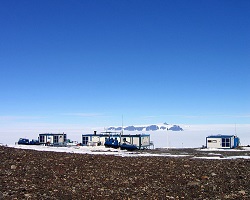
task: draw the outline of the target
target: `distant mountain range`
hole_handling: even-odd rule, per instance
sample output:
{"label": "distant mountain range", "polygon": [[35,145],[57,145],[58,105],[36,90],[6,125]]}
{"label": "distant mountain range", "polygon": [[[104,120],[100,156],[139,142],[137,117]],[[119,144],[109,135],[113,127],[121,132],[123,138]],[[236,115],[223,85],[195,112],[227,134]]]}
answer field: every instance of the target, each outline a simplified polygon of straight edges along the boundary
{"label": "distant mountain range", "polygon": [[[155,131],[159,130],[174,131],[183,131],[183,127],[182,129],[179,125],[172,125],[165,123],[161,124],[153,125],[132,126],[134,125],[125,127],[124,126],[123,130],[130,131]],[[109,127],[108,130],[113,131],[121,131],[122,129],[122,127]]]}

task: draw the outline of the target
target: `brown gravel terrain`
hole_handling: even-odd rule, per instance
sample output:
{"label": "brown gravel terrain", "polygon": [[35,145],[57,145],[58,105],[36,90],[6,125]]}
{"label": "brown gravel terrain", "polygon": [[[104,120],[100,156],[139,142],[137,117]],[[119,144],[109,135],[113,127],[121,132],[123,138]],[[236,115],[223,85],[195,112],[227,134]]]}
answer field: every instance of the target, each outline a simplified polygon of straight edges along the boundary
{"label": "brown gravel terrain", "polygon": [[154,156],[156,157],[125,157],[113,156],[50,152],[42,152],[31,150],[24,150],[0,146],[0,199],[203,199],[250,199],[250,160],[246,159],[215,160],[197,159],[193,159],[189,157],[181,157],[175,158]]}

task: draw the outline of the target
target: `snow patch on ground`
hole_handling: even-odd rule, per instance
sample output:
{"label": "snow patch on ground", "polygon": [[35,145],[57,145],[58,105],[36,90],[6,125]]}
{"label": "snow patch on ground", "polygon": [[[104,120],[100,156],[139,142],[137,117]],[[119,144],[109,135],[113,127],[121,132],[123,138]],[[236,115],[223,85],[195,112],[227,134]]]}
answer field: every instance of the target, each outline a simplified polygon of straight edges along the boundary
{"label": "snow patch on ground", "polygon": [[[133,152],[132,152],[125,150],[116,149],[103,147],[103,146],[83,146],[61,147],[56,147],[37,145],[11,145],[8,147],[12,147],[22,149],[27,149],[41,151],[65,152],[68,153],[89,154],[94,155],[111,155],[125,157],[143,157],[150,156],[171,157],[190,157],[194,159],[250,159],[250,156],[235,156],[221,157],[220,154],[208,153],[209,156],[199,157],[194,156],[190,154],[177,154],[179,155],[168,153],[150,153],[142,151],[138,152],[137,151]],[[250,151],[250,149],[248,148],[247,148],[243,150],[229,150],[232,151]],[[199,151],[203,151],[206,149],[202,149]]]}

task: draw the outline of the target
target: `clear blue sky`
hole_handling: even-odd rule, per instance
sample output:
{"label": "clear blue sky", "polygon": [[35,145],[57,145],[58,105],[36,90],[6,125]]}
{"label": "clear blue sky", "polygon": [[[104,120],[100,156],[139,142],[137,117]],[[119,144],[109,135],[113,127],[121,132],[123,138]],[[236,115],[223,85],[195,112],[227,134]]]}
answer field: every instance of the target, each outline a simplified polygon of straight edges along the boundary
{"label": "clear blue sky", "polygon": [[42,0],[9,0],[0,2],[0,119],[2,123],[14,121],[58,123],[73,123],[102,126],[121,125],[122,114],[126,125],[166,122],[171,123],[190,123],[195,124],[206,123],[250,123],[250,0],[244,0],[126,0]]}

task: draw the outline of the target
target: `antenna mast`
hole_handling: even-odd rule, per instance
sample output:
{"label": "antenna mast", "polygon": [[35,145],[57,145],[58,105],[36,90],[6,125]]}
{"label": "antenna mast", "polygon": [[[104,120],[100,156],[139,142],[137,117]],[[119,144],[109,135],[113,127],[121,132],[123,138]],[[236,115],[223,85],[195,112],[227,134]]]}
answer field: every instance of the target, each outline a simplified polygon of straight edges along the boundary
{"label": "antenna mast", "polygon": [[237,136],[236,127],[236,122],[235,125],[235,136]]}
{"label": "antenna mast", "polygon": [[123,114],[122,116],[122,136],[123,134]]}

